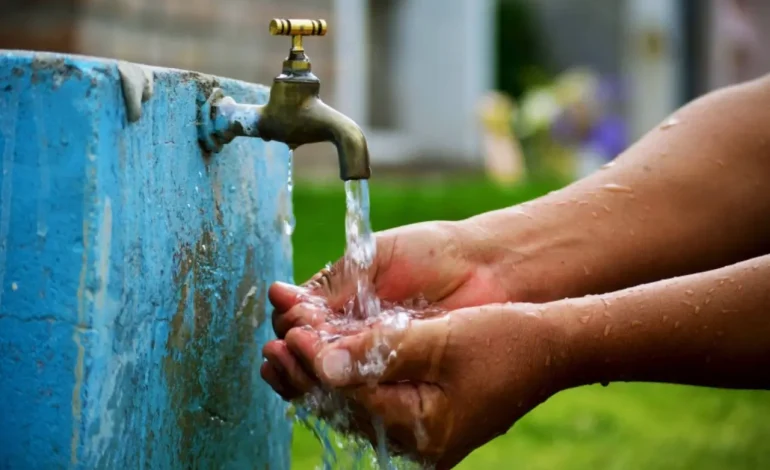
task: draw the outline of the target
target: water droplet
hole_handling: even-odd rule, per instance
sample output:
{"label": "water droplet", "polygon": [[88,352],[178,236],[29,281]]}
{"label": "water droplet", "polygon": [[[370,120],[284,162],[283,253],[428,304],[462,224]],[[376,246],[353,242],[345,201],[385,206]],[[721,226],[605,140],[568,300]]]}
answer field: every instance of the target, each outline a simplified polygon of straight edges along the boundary
{"label": "water droplet", "polygon": [[715,161],[715,162],[718,166],[723,167],[725,166],[724,162],[718,159],[716,160]]}
{"label": "water droplet", "polygon": [[601,169],[605,170],[613,167],[616,163],[615,161],[611,161],[601,166]]}
{"label": "water droplet", "polygon": [[579,318],[579,320],[582,324],[586,324],[590,321],[591,317],[590,315],[588,316],[583,316]]}
{"label": "water droplet", "polygon": [[678,322],[677,320],[674,324],[674,328],[679,328],[680,324],[679,320]]}
{"label": "water droplet", "polygon": [[715,288],[711,288],[707,291],[707,295],[708,293],[709,295],[713,293],[715,290]]}
{"label": "water droplet", "polygon": [[587,205],[590,203],[587,201],[581,201],[577,204],[582,205]]}
{"label": "water droplet", "polygon": [[292,236],[295,229],[295,225],[296,225],[295,219],[293,215],[291,215],[283,220],[283,230],[284,234],[288,236]]}
{"label": "water droplet", "polygon": [[592,212],[591,214],[593,218],[598,218],[598,214],[596,212]]}
{"label": "water droplet", "polygon": [[635,327],[640,326],[642,326],[642,322],[638,320],[635,320],[631,321],[631,326]]}
{"label": "water droplet", "polygon": [[11,287],[11,288],[13,291],[17,291],[18,289],[18,284],[16,282],[12,282]]}
{"label": "water droplet", "polygon": [[199,187],[196,185],[194,188],[195,192],[198,193],[199,193]]}
{"label": "water droplet", "polygon": [[635,236],[635,231],[632,229],[629,230],[629,235],[631,236]]}
{"label": "water droplet", "polygon": [[610,333],[612,328],[612,327],[610,324],[607,324],[604,329],[604,333],[603,333],[606,338]]}
{"label": "water droplet", "polygon": [[609,206],[605,205],[603,207],[605,211],[605,212],[610,213],[612,212]]}
{"label": "water droplet", "polygon": [[585,275],[591,275],[591,272],[588,267],[584,265],[583,267]]}
{"label": "water droplet", "polygon": [[691,302],[687,301],[681,301],[682,304],[689,307],[694,307],[694,306]]}
{"label": "water droplet", "polygon": [[486,340],[486,346],[489,347],[491,343],[491,341],[488,337]]}
{"label": "water droplet", "polygon": [[664,323],[667,322],[668,318],[669,317],[664,315],[662,318],[662,322]]}
{"label": "water droplet", "polygon": [[690,289],[689,289],[685,291],[685,293],[687,296],[691,296],[694,295],[694,291]]}
{"label": "water droplet", "polygon": [[698,314],[700,311],[701,307],[696,305],[694,311],[695,314]]}
{"label": "water droplet", "polygon": [[577,203],[578,202],[577,198],[572,198],[569,200],[573,203]]}
{"label": "water droplet", "polygon": [[549,355],[547,355],[545,361],[545,366],[548,367],[550,366],[551,362],[551,356]]}
{"label": "water droplet", "polygon": [[633,193],[633,189],[629,186],[621,185],[613,183],[609,183],[602,186],[605,191],[619,193]]}
{"label": "water droplet", "polygon": [[708,305],[711,301],[711,299],[710,298],[706,298],[704,302],[704,305]]}
{"label": "water droplet", "polygon": [[678,118],[674,116],[669,117],[664,123],[661,124],[660,128],[661,130],[665,130],[669,129],[674,126],[678,125],[680,122]]}
{"label": "water droplet", "polygon": [[737,290],[740,291],[744,288],[743,287],[742,285],[738,285]]}

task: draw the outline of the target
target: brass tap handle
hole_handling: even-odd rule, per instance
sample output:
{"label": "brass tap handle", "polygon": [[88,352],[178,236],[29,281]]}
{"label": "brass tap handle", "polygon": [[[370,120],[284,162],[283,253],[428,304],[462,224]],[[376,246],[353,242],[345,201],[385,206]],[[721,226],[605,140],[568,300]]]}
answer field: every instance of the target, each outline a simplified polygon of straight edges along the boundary
{"label": "brass tap handle", "polygon": [[270,34],[273,35],[296,36],[324,36],[327,31],[327,22],[322,19],[315,20],[305,19],[280,19],[276,18],[271,21],[269,26]]}
{"label": "brass tap handle", "polygon": [[327,31],[327,24],[325,20],[321,19],[316,20],[304,19],[282,19],[276,18],[271,21],[269,27],[271,35],[291,36],[292,40],[292,45],[289,54],[283,65],[283,72],[288,74],[297,75],[301,74],[304,75],[310,74],[311,67],[310,62],[304,51],[303,42],[303,36],[324,36]]}

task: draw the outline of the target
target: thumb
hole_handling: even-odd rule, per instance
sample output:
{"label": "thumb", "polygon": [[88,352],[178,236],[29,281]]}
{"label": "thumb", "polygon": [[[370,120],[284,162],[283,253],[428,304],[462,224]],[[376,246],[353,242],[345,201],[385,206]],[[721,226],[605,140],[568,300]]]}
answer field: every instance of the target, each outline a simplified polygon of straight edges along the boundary
{"label": "thumb", "polygon": [[314,368],[319,379],[330,386],[345,387],[371,383],[382,383],[406,381],[434,382],[438,380],[449,335],[449,315],[439,317],[413,321],[409,327],[400,329],[380,325],[361,333],[343,338],[321,349],[314,359]]}

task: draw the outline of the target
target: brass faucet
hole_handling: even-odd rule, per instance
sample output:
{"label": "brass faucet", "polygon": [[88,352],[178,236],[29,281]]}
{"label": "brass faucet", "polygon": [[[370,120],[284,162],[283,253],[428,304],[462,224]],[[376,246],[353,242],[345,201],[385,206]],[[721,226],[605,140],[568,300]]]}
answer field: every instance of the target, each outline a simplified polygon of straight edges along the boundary
{"label": "brass faucet", "polygon": [[319,97],[320,81],[311,71],[311,64],[304,50],[302,41],[304,36],[322,36],[326,34],[327,24],[325,20],[272,19],[269,29],[272,35],[292,36],[292,45],[288,57],[284,60],[282,73],[274,78],[268,102],[264,105],[239,104],[219,90],[215,88],[202,108],[202,117],[199,129],[201,143],[205,149],[211,152],[219,152],[223,146],[239,136],[257,137],[267,141],[275,140],[287,144],[292,150],[304,144],[332,141],[337,148],[341,180],[369,179],[370,175],[369,155],[366,139],[361,129],[354,121],[324,103]]}

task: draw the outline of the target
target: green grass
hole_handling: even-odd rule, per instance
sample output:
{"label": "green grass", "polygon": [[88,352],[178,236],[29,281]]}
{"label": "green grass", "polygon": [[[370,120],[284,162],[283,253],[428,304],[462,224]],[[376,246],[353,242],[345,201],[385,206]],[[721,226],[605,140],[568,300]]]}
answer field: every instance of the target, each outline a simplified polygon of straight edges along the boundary
{"label": "green grass", "polygon": [[[613,384],[608,387],[592,386],[563,392],[539,407],[514,426],[508,433],[474,452],[458,467],[462,469],[515,469],[519,470],[592,469],[698,469],[770,469],[770,393],[718,390],[650,384]],[[371,191],[372,226],[377,230],[428,220],[457,220],[536,197],[557,186],[553,184],[533,184],[507,189],[499,188],[479,180],[430,182],[417,185],[413,182],[381,181],[373,179]],[[294,208],[298,224],[294,237],[295,276],[298,281],[305,280],[326,263],[340,256],[344,247],[344,196],[341,184],[321,188],[301,181],[295,185]],[[292,469],[313,470],[320,462],[321,448],[310,432],[296,425],[292,453]]]}

